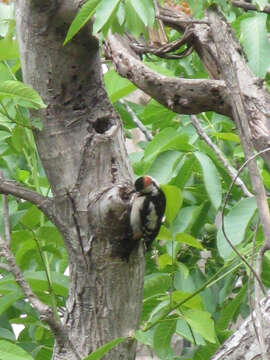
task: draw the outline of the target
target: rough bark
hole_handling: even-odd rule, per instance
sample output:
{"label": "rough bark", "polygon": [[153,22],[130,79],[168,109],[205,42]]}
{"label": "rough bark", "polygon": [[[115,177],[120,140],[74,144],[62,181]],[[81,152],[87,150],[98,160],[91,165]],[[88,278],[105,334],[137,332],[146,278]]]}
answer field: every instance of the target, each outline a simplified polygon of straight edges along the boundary
{"label": "rough bark", "polygon": [[[105,92],[99,55],[99,48],[97,39],[91,36],[90,27],[84,28],[68,45],[62,46],[71,19],[75,16],[76,10],[74,2],[38,1],[18,0],[16,4],[16,18],[23,76],[25,82],[39,92],[47,106],[45,110],[32,114],[41,118],[43,125],[42,131],[35,130],[35,137],[38,151],[53,192],[52,200],[54,209],[52,219],[62,233],[69,256],[70,286],[64,321],[64,325],[73,348],[56,342],[54,351],[53,360],[72,360],[84,357],[103,344],[120,336],[126,336],[139,326],[144,272],[144,259],[142,246],[136,247],[128,258],[130,236],[127,217],[132,191],[133,174],[127,159],[122,126],[119,117],[110,103]],[[135,342],[126,341],[115,348],[103,359],[135,359]]]}
{"label": "rough bark", "polygon": [[[213,357],[211,357],[211,360],[250,360],[261,359],[261,354],[259,345],[254,328],[254,323],[250,315],[243,323],[235,334],[234,334],[224,343]],[[263,316],[264,328],[264,333],[265,339],[270,339],[270,329],[269,325],[270,317],[269,313],[270,305],[270,298],[268,292],[268,297],[261,301],[261,308]],[[267,353],[270,353],[270,341],[266,341],[267,347]],[[256,319],[256,313],[254,313],[253,318]],[[257,322],[255,326],[260,326]]]}
{"label": "rough bark", "polygon": [[[212,80],[200,79],[190,79],[168,78],[155,72],[142,63],[131,48],[133,42],[117,35],[111,35],[108,40],[108,50],[107,55],[114,62],[116,71],[121,75],[129,79],[137,86],[165,106],[174,111],[183,114],[194,114],[209,110],[229,116],[233,116],[230,101],[230,93],[221,77],[220,68],[220,54],[217,52],[207,17],[202,23],[189,23],[193,20],[183,13],[177,13],[169,8],[160,10],[159,18],[163,20],[165,24],[184,34],[187,40],[187,45],[196,50]],[[237,73],[246,111],[249,115],[249,125],[253,144],[257,151],[263,150],[269,146],[270,124],[270,96],[260,80],[254,76],[246,62],[244,54],[235,37],[232,29],[222,16],[217,15],[216,31],[220,31],[220,22],[222,26],[222,31],[227,33],[222,45],[237,66]],[[270,168],[270,153],[266,153],[262,156]]]}
{"label": "rough bark", "polygon": [[[259,151],[269,148],[270,122],[270,95],[263,87],[262,82],[254,76],[246,63],[245,57],[235,37],[232,29],[223,16],[217,12],[211,12],[211,19],[206,18],[203,23],[191,23],[184,14],[177,14],[169,9],[161,9],[159,17],[167,24],[180,32],[184,32],[184,38],[189,31],[187,45],[194,48],[200,57],[212,80],[205,84],[208,101],[206,101],[201,94],[201,89],[205,80],[198,80],[196,87],[192,80],[184,79],[167,78],[148,69],[134,54],[135,46],[125,38],[118,35],[111,35],[108,41],[108,56],[114,61],[116,71],[121,75],[128,78],[149,95],[167,107],[176,112],[190,114],[203,111],[204,107],[209,106],[212,110],[231,117],[237,122],[234,117],[235,112],[232,106],[232,98],[240,98],[247,122],[246,126],[254,147]],[[218,352],[212,359],[253,359],[261,357],[261,349],[256,337],[251,316],[232,337],[220,348]],[[259,327],[263,325],[265,342],[269,353],[269,335],[267,320],[269,323],[269,301],[266,297],[262,303],[262,309],[264,320],[264,324],[257,324]],[[218,33],[222,34],[222,49],[226,49],[226,58],[231,60],[233,72],[229,70],[231,64],[224,64],[224,58],[217,48],[214,39]],[[263,154],[262,156],[270,168],[270,152]],[[179,95],[175,102],[175,94]],[[234,87],[226,86],[233,83]],[[237,87],[237,93],[233,90]],[[193,92],[189,91],[193,87]],[[215,87],[215,92],[211,91]],[[266,231],[266,241],[268,231]]]}

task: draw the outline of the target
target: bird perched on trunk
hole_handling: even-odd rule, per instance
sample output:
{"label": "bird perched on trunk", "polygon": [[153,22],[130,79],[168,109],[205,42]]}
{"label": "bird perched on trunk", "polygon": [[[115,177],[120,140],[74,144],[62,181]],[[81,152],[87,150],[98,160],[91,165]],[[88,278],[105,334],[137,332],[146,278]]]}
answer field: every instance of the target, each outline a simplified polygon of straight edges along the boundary
{"label": "bird perched on trunk", "polygon": [[150,250],[152,242],[153,242],[159,231],[161,226],[165,211],[166,203],[166,199],[164,194],[157,182],[149,176],[142,176],[135,181],[136,194],[132,204],[130,215],[130,224],[132,231],[133,239],[138,240],[144,238],[146,249]]}

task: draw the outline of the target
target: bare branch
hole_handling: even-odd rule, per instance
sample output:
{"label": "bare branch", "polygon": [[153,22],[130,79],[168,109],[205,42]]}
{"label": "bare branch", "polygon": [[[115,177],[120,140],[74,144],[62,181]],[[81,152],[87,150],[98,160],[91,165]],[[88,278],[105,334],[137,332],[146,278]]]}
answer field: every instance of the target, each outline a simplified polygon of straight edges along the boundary
{"label": "bare branch", "polygon": [[17,283],[20,287],[25,295],[29,300],[33,307],[38,311],[41,316],[42,320],[43,320],[49,325],[53,332],[53,333],[57,333],[62,331],[62,324],[56,321],[53,316],[53,313],[50,307],[40,301],[35,295],[29,285],[26,281],[21,271],[17,265],[15,259],[6,242],[0,236],[0,254],[4,257],[7,262],[9,269],[12,273]]}
{"label": "bare branch", "polygon": [[257,206],[265,237],[265,242],[270,248],[270,214],[266,195],[264,187],[254,156],[253,145],[251,139],[249,124],[249,114],[245,108],[244,95],[241,90],[242,83],[240,86],[236,64],[230,53],[224,47],[224,40],[227,36],[227,24],[212,10],[208,10],[208,16],[210,21],[213,38],[216,46],[218,54],[219,52],[221,73],[231,94],[230,99],[233,112],[233,118],[236,124],[243,148],[246,159],[252,159],[247,163],[252,185],[256,198]]}
{"label": "bare branch", "polygon": [[53,213],[52,206],[53,208],[53,200],[38,193],[34,191],[28,189],[15,182],[16,181],[6,180],[0,177],[0,193],[8,195],[9,194],[21,199],[23,199],[32,203],[38,207],[43,213],[51,219],[54,218]]}
{"label": "bare branch", "polygon": [[134,84],[166,107],[178,113],[192,114],[210,110],[227,115],[231,115],[230,105],[228,105],[226,88],[224,82],[220,80],[198,79],[188,79],[169,77],[159,74],[152,70],[144,64],[130,47],[130,42],[127,37],[120,36],[119,34],[109,34],[107,43],[104,50],[106,57],[112,59],[118,74],[131,80]]}
{"label": "bare branch", "polygon": [[[196,116],[192,115],[190,117],[192,123],[196,130],[198,134],[214,151],[227,170],[232,180],[235,176],[237,172],[234,168],[230,165],[225,157],[219,149],[212,141],[204,131],[199,121]],[[242,190],[246,197],[252,197],[253,195],[247,188],[243,182],[239,177],[237,177],[235,182]]]}
{"label": "bare branch", "polygon": [[3,195],[2,197],[3,203],[3,216],[5,228],[5,234],[7,245],[10,246],[11,240],[11,233],[10,226],[9,215],[8,202],[7,195]]}
{"label": "bare branch", "polygon": [[149,131],[148,131],[144,125],[136,115],[132,109],[130,107],[125,100],[120,99],[119,102],[125,106],[127,111],[131,116],[133,121],[145,136],[145,138],[149,141],[150,141],[154,138],[153,137]]}
{"label": "bare branch", "polygon": [[8,244],[0,237],[0,255],[4,257],[8,264],[0,264],[0,268],[2,268],[5,270],[9,270],[13,275],[16,282],[20,287],[25,296],[27,297],[31,304],[38,312],[42,321],[46,322],[49,326],[59,346],[67,346],[69,351],[70,351],[75,355],[78,360],[81,358],[77,352],[75,347],[69,339],[67,331],[63,324],[54,317],[52,309],[47,305],[38,299],[25,279],[23,273],[17,265],[14,256],[10,250]]}
{"label": "bare branch", "polygon": [[259,12],[264,13],[270,14],[270,5],[265,5],[263,9],[262,10],[258,9],[258,8],[255,4],[251,4],[244,1],[232,0],[231,1],[231,2],[233,6],[241,8],[247,10],[251,10]]}
{"label": "bare branch", "polygon": [[9,268],[8,264],[2,263],[0,263],[0,269],[5,271],[10,272],[10,266]]}

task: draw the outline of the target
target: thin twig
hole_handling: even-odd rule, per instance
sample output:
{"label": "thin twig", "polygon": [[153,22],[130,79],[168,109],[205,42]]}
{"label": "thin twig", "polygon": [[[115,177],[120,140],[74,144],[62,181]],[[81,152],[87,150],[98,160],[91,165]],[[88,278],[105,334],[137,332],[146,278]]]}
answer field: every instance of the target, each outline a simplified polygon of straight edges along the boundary
{"label": "thin twig", "polygon": [[[176,24],[182,24],[180,23],[187,24],[205,24],[209,25],[209,22],[205,20],[187,19],[183,19],[179,17],[175,16],[175,19],[178,19],[173,22]],[[162,15],[157,15],[156,18],[166,21],[170,21],[172,19],[168,16]]]}
{"label": "thin twig", "polygon": [[14,256],[10,250],[7,244],[0,235],[0,253],[5,259],[13,275],[15,280],[22,290],[25,295],[29,300],[32,305],[40,314],[44,321],[48,323],[51,328],[58,331],[62,329],[62,325],[54,319],[52,311],[50,307],[40,301],[35,295],[29,285],[24,278],[23,274],[17,265]]}
{"label": "thin twig", "polygon": [[134,112],[130,107],[125,100],[121,99],[118,101],[123,105],[124,105],[127,111],[131,116],[133,121],[142,132],[145,136],[145,138],[149,141],[150,141],[154,138],[153,137],[149,131],[148,131],[144,125],[136,115]]}
{"label": "thin twig", "polygon": [[[262,354],[264,360],[269,359],[267,353],[266,345],[264,337],[264,328],[263,317],[261,308],[260,303],[260,297],[261,299],[260,293],[260,289],[259,285],[257,281],[256,280],[254,284],[255,294],[255,311],[257,323],[257,327],[256,325],[258,336],[257,338]],[[259,252],[256,263],[256,272],[257,274],[261,274],[262,261],[262,254],[259,250]],[[255,323],[256,324],[256,320]]]}
{"label": "thin twig", "polygon": [[[252,300],[251,293],[251,281],[254,280],[254,274],[251,272],[250,272],[248,280],[248,301],[250,309],[251,317],[252,322],[255,334],[258,341],[259,341],[259,335],[257,330],[256,321],[255,317],[254,316]],[[254,268],[254,264],[255,250],[256,240],[259,226],[259,222],[257,222],[255,231],[252,242],[252,250],[250,266],[251,264],[252,268]],[[259,283],[255,282],[255,285]]]}
{"label": "thin twig", "polygon": [[9,215],[8,200],[7,195],[2,194],[3,210],[3,216],[5,228],[5,234],[7,245],[10,246],[11,242],[11,233],[10,226]]}
{"label": "thin twig", "polygon": [[2,194],[3,210],[3,215],[5,230],[5,235],[6,241],[8,246],[10,246],[11,242],[11,232],[10,228],[9,213],[8,202],[7,195]]}
{"label": "thin twig", "polygon": [[8,195],[9,194],[21,199],[23,199],[32,203],[38,207],[43,213],[51,219],[54,218],[53,207],[53,200],[34,191],[28,189],[18,183],[14,181],[4,179],[0,177],[0,193]]}
{"label": "thin twig", "polygon": [[[218,157],[224,166],[226,168],[231,179],[234,179],[235,175],[236,175],[237,171],[230,165],[225,157],[219,149],[212,141],[208,135],[206,134],[201,125],[198,119],[195,115],[191,115],[190,117],[191,121],[197,132],[200,137],[211,147]],[[236,185],[238,185],[242,190],[246,197],[252,197],[253,195],[247,188],[243,182],[240,178],[236,178]]]}
{"label": "thin twig", "polygon": [[[233,39],[229,36],[228,25],[211,7],[208,11],[208,18],[210,22],[212,36],[218,53],[220,58],[219,64],[221,77],[223,77],[227,86],[228,90],[231,95],[229,98],[231,104],[233,120],[234,120],[240,137],[243,150],[246,159],[249,159],[248,166],[252,187],[255,195],[259,216],[261,222],[264,235],[264,243],[270,248],[270,213],[264,186],[258,168],[255,158],[253,158],[254,152],[249,125],[249,120],[250,112],[248,112],[245,103],[245,99],[242,90],[245,85],[243,81],[240,84],[239,75],[239,70],[235,62],[235,57],[230,52],[230,50],[224,48],[224,41],[228,43]],[[255,308],[259,325],[259,344],[261,355],[263,360],[269,359],[267,355],[265,340],[263,334],[263,330],[264,324],[259,311],[257,305]],[[263,293],[265,294],[264,288],[258,274],[246,260],[244,261],[253,272],[258,283],[262,289]],[[222,222],[222,228],[224,234],[224,213],[223,211]],[[237,251],[238,255],[243,259],[245,258]],[[256,265],[261,267],[261,263]],[[229,238],[225,236],[228,242]]]}
{"label": "thin twig", "polygon": [[266,296],[266,292],[262,283],[257,273],[256,272],[242,255],[234,246],[228,238],[225,231],[224,224],[224,213],[232,188],[243,169],[246,167],[249,162],[255,159],[255,158],[268,151],[270,151],[270,147],[267,148],[255,154],[250,158],[245,161],[239,169],[235,177],[231,183],[228,191],[225,196],[224,202],[222,210],[222,230],[226,240],[232,248],[242,260],[248,267],[254,275],[259,283],[262,290],[265,296]]}
{"label": "thin twig", "polygon": [[0,263],[0,269],[5,271],[10,272],[10,266],[9,268],[8,264],[2,263]]}
{"label": "thin twig", "polygon": [[[77,351],[69,339],[67,330],[59,320],[55,319],[52,309],[49,306],[45,304],[36,297],[28,283],[25,279],[23,273],[17,265],[13,254],[10,250],[7,244],[0,235],[0,256],[3,256],[5,259],[9,270],[13,275],[16,282],[20,287],[25,296],[26,296],[33,307],[37,310],[40,315],[40,319],[48,324],[59,346],[68,347],[71,352],[74,353],[77,359],[81,359]],[[0,264],[0,268],[1,267],[6,264]]]}
{"label": "thin twig", "polygon": [[264,13],[270,14],[270,5],[265,5],[263,9],[262,10],[258,9],[258,8],[255,4],[251,4],[244,1],[231,0],[231,2],[233,6],[241,8],[245,10],[250,10],[259,12]]}

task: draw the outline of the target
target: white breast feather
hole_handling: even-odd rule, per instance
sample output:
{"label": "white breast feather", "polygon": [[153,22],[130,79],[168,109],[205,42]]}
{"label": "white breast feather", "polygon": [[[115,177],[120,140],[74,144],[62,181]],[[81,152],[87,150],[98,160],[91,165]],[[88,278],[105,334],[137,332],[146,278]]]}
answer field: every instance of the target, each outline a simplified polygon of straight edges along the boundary
{"label": "white breast feather", "polygon": [[134,233],[141,233],[141,222],[138,209],[140,209],[144,200],[144,198],[145,197],[141,196],[135,199],[133,203],[130,215],[130,223]]}

